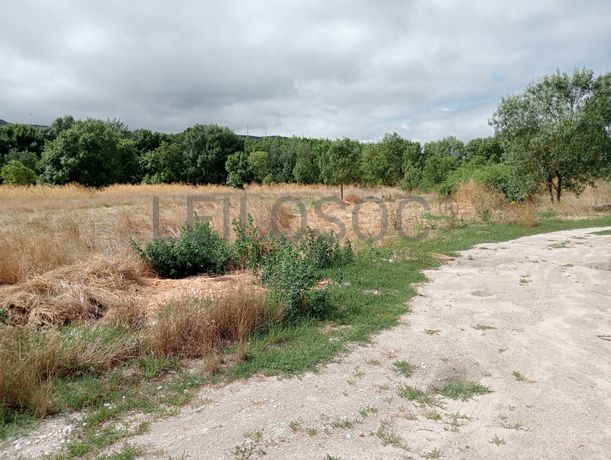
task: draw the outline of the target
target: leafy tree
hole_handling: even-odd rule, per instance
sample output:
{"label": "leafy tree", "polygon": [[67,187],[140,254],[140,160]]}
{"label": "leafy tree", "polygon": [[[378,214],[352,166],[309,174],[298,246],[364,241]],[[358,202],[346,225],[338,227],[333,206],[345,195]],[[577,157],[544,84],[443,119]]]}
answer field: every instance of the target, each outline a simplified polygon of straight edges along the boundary
{"label": "leafy tree", "polygon": [[459,166],[460,162],[458,158],[453,156],[444,155],[438,152],[428,155],[422,172],[420,183],[421,186],[426,189],[433,189],[446,180],[447,176]]}
{"label": "leafy tree", "polygon": [[252,173],[253,178],[256,182],[263,183],[264,179],[270,174],[271,174],[271,170],[268,152],[262,151],[253,151],[248,154],[248,164]]}
{"label": "leafy tree", "polygon": [[333,142],[329,147],[325,154],[321,158],[320,167],[323,178],[326,184],[340,185],[340,197],[343,201],[343,187],[344,185],[358,180],[359,164],[361,149],[360,144],[356,141],[345,138],[345,139]]}
{"label": "leafy tree", "polygon": [[28,168],[36,172],[38,170],[38,166],[40,159],[36,153],[28,151],[22,151],[20,152],[15,149],[13,149],[5,156],[4,163],[7,163],[13,160],[18,161]]}
{"label": "leafy tree", "polygon": [[459,139],[453,136],[449,136],[440,140],[431,142],[425,144],[424,149],[427,158],[432,155],[453,157],[455,159],[462,160],[465,156],[466,153],[464,143]]}
{"label": "leafy tree", "polygon": [[47,130],[46,135],[47,139],[52,140],[56,139],[60,133],[75,126],[76,122],[72,115],[64,115],[63,117],[59,117],[54,120],[51,125]]}
{"label": "leafy tree", "polygon": [[160,147],[163,142],[170,142],[171,136],[164,133],[154,132],[147,129],[137,129],[131,132],[131,138],[134,142],[137,156],[139,157]]}
{"label": "leafy tree", "polygon": [[140,157],[139,162],[144,175],[143,182],[150,183],[170,183],[184,181],[185,159],[182,150],[178,145],[162,141],[161,145],[153,151],[147,152]]}
{"label": "leafy tree", "polygon": [[295,165],[293,169],[293,176],[296,182],[302,184],[312,184],[320,181],[320,170],[310,146],[304,143],[298,145]]}
{"label": "leafy tree", "polygon": [[12,150],[20,152],[25,151],[40,153],[44,141],[40,132],[35,128],[29,125],[17,124],[8,124],[0,127],[0,155],[6,155]]}
{"label": "leafy tree", "polygon": [[422,174],[422,170],[419,166],[408,159],[405,163],[403,167],[404,171],[404,176],[401,184],[404,189],[409,190],[413,190],[419,187],[421,182]]}
{"label": "leafy tree", "polygon": [[227,180],[228,185],[239,188],[243,188],[244,184],[252,182],[253,176],[249,161],[250,158],[248,153],[242,152],[236,152],[236,153],[229,155],[226,162]]}
{"label": "leafy tree", "polygon": [[228,128],[215,125],[196,125],[187,129],[181,134],[179,143],[184,152],[186,163],[186,181],[193,184],[202,184],[209,183],[222,184],[226,182],[227,176],[225,164],[229,155],[244,150],[244,141]]}
{"label": "leafy tree", "polygon": [[78,121],[73,128],[62,131],[55,140],[47,144],[42,156],[42,179],[46,182],[57,184],[63,184],[75,182],[85,185],[98,187],[120,182],[133,182],[137,166],[133,142],[122,137],[107,123],[100,120],[89,119],[85,121]]}
{"label": "leafy tree", "polygon": [[496,162],[500,162],[504,155],[504,151],[501,140],[495,136],[483,138],[475,138],[469,141],[465,147],[465,152],[468,159],[479,157]]}
{"label": "leafy tree", "polygon": [[31,185],[36,184],[37,178],[36,173],[17,160],[12,160],[5,164],[0,171],[0,176],[5,184],[18,185]]}
{"label": "leafy tree", "polygon": [[611,98],[610,74],[605,74],[595,79],[591,70],[574,70],[573,75],[557,72],[532,83],[521,93],[502,99],[491,122],[506,147],[508,160],[513,167],[516,180],[520,181],[525,193],[534,193],[541,182],[546,183],[551,201],[560,201],[564,189],[580,193],[586,185],[596,178],[611,159],[609,149]]}

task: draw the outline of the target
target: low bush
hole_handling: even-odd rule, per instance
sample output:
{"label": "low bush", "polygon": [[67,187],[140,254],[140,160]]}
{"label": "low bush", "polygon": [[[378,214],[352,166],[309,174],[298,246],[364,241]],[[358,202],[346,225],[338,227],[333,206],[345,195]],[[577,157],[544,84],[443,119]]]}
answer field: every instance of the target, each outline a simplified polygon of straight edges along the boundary
{"label": "low bush", "polygon": [[178,236],[165,239],[157,239],[150,242],[142,249],[133,242],[134,248],[147,264],[162,277],[178,278],[205,273],[220,274],[224,273],[231,258],[231,251],[229,246],[212,228],[208,222],[198,222],[191,224],[185,225]]}
{"label": "low bush", "polygon": [[298,248],[285,239],[280,239],[275,243],[276,247],[262,261],[261,279],[270,289],[269,295],[271,302],[279,307],[282,311],[284,319],[288,321],[294,321],[301,317],[310,316],[308,309],[307,296],[308,292],[314,285],[317,279],[315,266]]}
{"label": "low bush", "polygon": [[348,240],[343,246],[336,240],[332,231],[323,234],[319,234],[309,228],[300,241],[300,247],[306,258],[316,269],[324,269],[343,265],[352,261],[353,255],[351,244]]}
{"label": "low bush", "polygon": [[267,251],[265,242],[254,225],[252,216],[249,215],[245,223],[240,219],[233,220],[233,226],[236,237],[233,247],[234,263],[236,267],[241,268],[256,269],[259,265],[264,255]]}

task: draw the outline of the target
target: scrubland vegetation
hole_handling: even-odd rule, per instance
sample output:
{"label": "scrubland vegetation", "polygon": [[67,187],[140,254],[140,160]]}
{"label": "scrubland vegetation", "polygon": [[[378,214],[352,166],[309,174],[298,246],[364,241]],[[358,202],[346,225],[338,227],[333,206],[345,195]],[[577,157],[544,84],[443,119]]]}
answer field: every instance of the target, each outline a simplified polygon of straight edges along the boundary
{"label": "scrubland vegetation", "polygon": [[[493,119],[496,136],[466,143],[452,137],[422,145],[389,133],[378,143],[271,137],[246,139],[218,126],[195,126],[178,135],[129,130],[118,121],[58,119],[47,130],[12,124],[0,128],[1,185],[0,194],[0,438],[40,417],[81,410],[81,426],[64,453],[68,456],[91,456],[108,444],[145,428],[121,424],[126,413],[166,414],[188,401],[200,384],[264,374],[290,374],[313,368],[380,330],[396,324],[414,290],[413,284],[424,280],[421,270],[438,266],[443,258],[476,243],[505,240],[533,233],[611,223],[609,76],[580,71],[572,75],[557,74],[532,84],[523,94],[503,99]],[[158,223],[154,217],[153,195],[159,199]],[[193,197],[193,216],[187,215],[187,197]],[[413,371],[405,362],[396,368],[401,374]]]}

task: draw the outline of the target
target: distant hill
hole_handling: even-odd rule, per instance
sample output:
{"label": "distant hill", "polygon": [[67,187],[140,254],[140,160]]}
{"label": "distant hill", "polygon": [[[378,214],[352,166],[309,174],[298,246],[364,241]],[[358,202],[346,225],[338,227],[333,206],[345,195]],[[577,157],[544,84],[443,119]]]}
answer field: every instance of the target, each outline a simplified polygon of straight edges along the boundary
{"label": "distant hill", "polygon": [[[34,128],[40,129],[43,128],[48,128],[48,126],[46,125],[31,124],[30,126],[31,126]],[[12,124],[11,122],[7,122],[6,120],[0,119],[0,126]],[[26,124],[25,122],[24,124]]]}

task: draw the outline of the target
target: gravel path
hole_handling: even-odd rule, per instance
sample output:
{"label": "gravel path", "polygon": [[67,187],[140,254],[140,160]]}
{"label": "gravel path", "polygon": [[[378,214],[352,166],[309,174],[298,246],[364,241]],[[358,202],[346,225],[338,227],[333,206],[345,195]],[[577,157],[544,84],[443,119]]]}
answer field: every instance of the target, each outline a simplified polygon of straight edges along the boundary
{"label": "gravel path", "polygon": [[[182,410],[180,415],[155,422],[147,433],[129,441],[147,448],[147,457],[211,459],[230,458],[351,459],[374,458],[608,458],[611,454],[611,236],[592,235],[595,228],[526,237],[506,243],[479,245],[435,271],[426,272],[430,281],[419,289],[419,295],[410,302],[412,313],[405,315],[398,326],[376,336],[370,345],[358,348],[316,372],[289,379],[260,377],[215,388],[203,388],[195,405]],[[423,389],[444,384],[451,380],[478,382],[494,391],[465,401],[440,398],[432,405],[424,405],[398,396],[398,389],[405,384]],[[417,366],[411,378],[398,374],[392,364],[404,360]]]}

